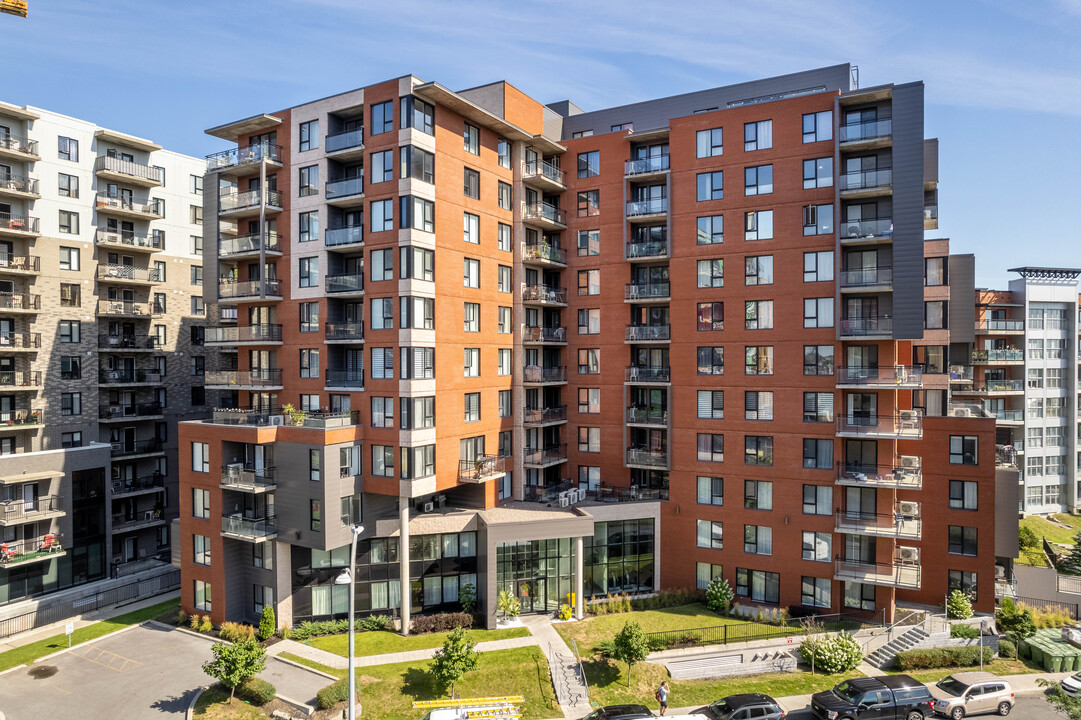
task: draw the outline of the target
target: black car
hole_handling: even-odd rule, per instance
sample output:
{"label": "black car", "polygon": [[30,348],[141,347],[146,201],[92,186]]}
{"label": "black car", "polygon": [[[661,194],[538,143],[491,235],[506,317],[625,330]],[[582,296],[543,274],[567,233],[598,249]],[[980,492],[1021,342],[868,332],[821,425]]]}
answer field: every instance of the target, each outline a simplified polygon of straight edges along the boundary
{"label": "black car", "polygon": [[625,705],[615,705],[602,707],[588,714],[583,720],[634,720],[640,718],[652,718],[653,714],[648,707],[641,705],[627,704]]}
{"label": "black car", "polygon": [[709,705],[708,709],[712,715],[720,720],[778,720],[785,717],[786,713],[771,696],[759,693],[749,693],[729,696]]}
{"label": "black car", "polygon": [[854,678],[841,683],[832,690],[817,693],[812,696],[811,710],[814,717],[820,720],[921,720],[933,716],[934,698],[924,684],[907,675],[893,675],[880,677]]}

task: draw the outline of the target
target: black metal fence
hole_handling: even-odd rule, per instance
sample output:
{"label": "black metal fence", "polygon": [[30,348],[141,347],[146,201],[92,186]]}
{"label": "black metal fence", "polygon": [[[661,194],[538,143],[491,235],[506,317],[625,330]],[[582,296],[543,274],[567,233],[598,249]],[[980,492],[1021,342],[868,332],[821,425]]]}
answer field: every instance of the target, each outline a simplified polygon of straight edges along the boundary
{"label": "black metal fence", "polygon": [[757,641],[805,635],[805,630],[801,627],[786,626],[757,622],[740,622],[726,625],[690,629],[645,633],[645,636],[654,650],[707,645],[721,645],[739,642]]}
{"label": "black metal fence", "polygon": [[1079,604],[1019,596],[1016,596],[1011,599],[1016,603],[1023,603],[1029,607],[1038,609],[1049,608],[1069,613],[1075,621],[1079,618]]}
{"label": "black metal fence", "polygon": [[136,581],[110,588],[91,595],[49,603],[47,598],[42,600],[43,604],[31,612],[0,620],[0,638],[6,637],[96,611],[102,608],[136,601],[174,590],[180,587],[180,570],[174,570],[155,577]]}

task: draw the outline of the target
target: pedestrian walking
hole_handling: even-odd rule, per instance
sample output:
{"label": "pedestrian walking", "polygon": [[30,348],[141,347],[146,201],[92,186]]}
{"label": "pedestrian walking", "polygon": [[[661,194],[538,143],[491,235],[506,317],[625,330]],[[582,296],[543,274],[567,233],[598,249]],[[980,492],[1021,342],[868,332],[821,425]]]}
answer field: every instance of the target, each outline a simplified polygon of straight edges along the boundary
{"label": "pedestrian walking", "polygon": [[659,712],[659,716],[664,716],[668,707],[668,696],[670,691],[669,686],[667,681],[662,681],[655,695],[656,699],[659,703],[660,708]]}

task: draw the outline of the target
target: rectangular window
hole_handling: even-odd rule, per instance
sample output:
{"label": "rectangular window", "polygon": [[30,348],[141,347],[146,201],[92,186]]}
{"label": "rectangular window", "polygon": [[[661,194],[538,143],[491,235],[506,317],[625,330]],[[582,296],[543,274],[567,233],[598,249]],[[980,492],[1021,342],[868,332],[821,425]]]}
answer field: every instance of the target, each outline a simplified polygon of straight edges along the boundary
{"label": "rectangular window", "polygon": [[512,331],[511,327],[512,319],[512,307],[500,306],[498,308],[498,324],[497,322],[498,333],[503,334],[510,334]]}
{"label": "rectangular window", "polygon": [[[370,157],[368,177],[369,184],[376,184],[393,180],[393,153],[390,149],[371,153]],[[418,151],[411,146],[401,148],[402,162],[402,170],[401,175],[403,179],[409,177],[416,177],[423,180],[425,178],[414,176],[407,171],[413,166],[409,159],[410,152]],[[423,161],[419,160],[418,164],[423,168]],[[419,158],[413,158],[415,162]]]}
{"label": "rectangular window", "polygon": [[586,230],[578,232],[577,248],[579,256],[590,256],[599,254],[599,230]]}
{"label": "rectangular window", "polygon": [[745,465],[773,465],[773,436],[755,436],[749,435],[745,437]]}
{"label": "rectangular window", "polygon": [[299,168],[299,196],[302,197],[316,195],[319,193],[319,177],[318,171],[319,169],[317,165],[313,165]]}
{"label": "rectangular window", "polygon": [[322,519],[321,512],[321,500],[312,499],[310,502],[310,530],[317,532],[321,532]]}
{"label": "rectangular window", "polygon": [[[66,432],[61,433],[61,448],[67,448],[82,447],[82,431]],[[5,443],[0,445],[0,454],[12,454],[15,452],[13,443],[9,445]]]}
{"label": "rectangular window", "polygon": [[699,288],[714,288],[723,287],[723,259],[717,259],[697,260],[697,280]]}
{"label": "rectangular window", "polygon": [[497,143],[497,157],[499,166],[507,169],[511,169],[511,145],[509,141],[503,138],[500,138]]}
{"label": "rectangular window", "polygon": [[599,270],[594,269],[592,270],[584,270],[578,271],[578,296],[599,295],[600,291],[599,278]]}
{"label": "rectangular window", "polygon": [[412,128],[430,135],[434,135],[434,106],[413,96],[405,96],[400,99],[401,119],[401,129]]}
{"label": "rectangular window", "polygon": [[829,486],[803,485],[803,507],[802,511],[804,514],[829,516],[834,514],[833,501],[833,488]]}
{"label": "rectangular window", "polygon": [[724,394],[723,390],[697,390],[697,417],[701,419],[724,419]]}
{"label": "rectangular window", "polygon": [[480,289],[480,264],[479,260],[471,258],[464,258],[464,287],[476,289]]}
{"label": "rectangular window", "polygon": [[833,186],[833,157],[822,157],[824,158],[806,159],[803,162],[803,189],[809,189],[824,188]]}
{"label": "rectangular window", "polygon": [[205,303],[202,296],[191,296],[191,314],[194,316],[205,316]]}
{"label": "rectangular window", "polygon": [[463,232],[463,238],[465,242],[473,244],[480,244],[479,230],[480,217],[471,213],[464,213]]}
{"label": "rectangular window", "polygon": [[498,187],[497,204],[500,209],[508,210],[512,210],[512,186],[509,184],[502,181],[498,181]]}
{"label": "rectangular window", "polygon": [[823,608],[827,608],[831,607],[831,578],[819,578],[807,576],[802,576],[801,581],[801,604],[805,606]]}
{"label": "rectangular window", "polygon": [[697,331],[720,331],[724,329],[724,302],[697,303]]}
{"label": "rectangular window", "polygon": [[701,346],[697,348],[697,374],[702,375],[723,375],[724,371],[724,350],[723,346],[705,347]]}
{"label": "rectangular window", "polygon": [[466,167],[464,170],[464,195],[469,198],[476,199],[480,199],[480,175],[476,170]]}
{"label": "rectangular window", "polygon": [[[371,426],[377,428],[394,428],[394,397],[385,397],[373,396],[371,399]],[[403,398],[403,417],[404,415],[404,410],[407,399]]]}
{"label": "rectangular window", "polygon": [[718,564],[714,564],[699,562],[696,565],[696,588],[702,590],[706,589],[710,583],[714,580],[723,578],[723,566]]}
{"label": "rectangular window", "polygon": [[592,151],[577,154],[577,164],[578,178],[587,178],[599,175],[599,151]]}
{"label": "rectangular window", "polygon": [[745,151],[750,151],[768,149],[772,147],[772,120],[765,120],[749,123],[745,123],[744,127],[745,131]]}
{"label": "rectangular window", "polygon": [[924,286],[942,286],[947,284],[947,267],[948,259],[945,257],[930,257],[925,259],[925,267]]}
{"label": "rectangular window", "polygon": [[723,171],[700,173],[697,176],[697,201],[706,201],[723,199]]}
{"label": "rectangular window", "polygon": [[596,414],[600,412],[600,392],[599,388],[579,388],[578,393],[578,412],[584,414]]}
{"label": "rectangular window", "polygon": [[744,508],[755,510],[772,510],[773,483],[769,481],[744,480]]}
{"label": "rectangular window", "polygon": [[719,506],[723,505],[723,494],[724,481],[722,477],[702,476],[697,476],[697,503],[705,505],[715,505]]}
{"label": "rectangular window", "polygon": [[191,442],[191,468],[193,472],[200,472],[205,473],[209,472],[209,444],[200,442]]}
{"label": "rectangular window", "polygon": [[774,418],[774,395],[772,391],[745,391],[745,419],[752,421],[772,421]]}
{"label": "rectangular window", "polygon": [[301,379],[317,379],[320,377],[319,364],[319,353],[318,349],[300,349],[300,366],[299,371]]}
{"label": "rectangular window", "polygon": [[593,190],[581,191],[577,193],[577,217],[587,217],[599,215],[599,189]]}
{"label": "rectangular window", "polygon": [[578,350],[578,374],[599,374],[599,349],[595,348],[582,348]]}
{"label": "rectangular window", "polygon": [[773,328],[773,300],[760,300],[758,301],[745,301],[745,330],[761,330]]}
{"label": "rectangular window", "polygon": [[72,393],[61,393],[61,415],[70,416],[81,415],[82,411],[81,402],[81,393],[76,392]]}
{"label": "rectangular window", "polygon": [[814,282],[833,281],[834,277],[834,255],[833,251],[821,251],[817,252],[804,252],[804,273],[803,278],[804,282]]}
{"label": "rectangular window", "polygon": [[480,352],[479,348],[464,348],[464,377],[480,377]]}
{"label": "rectangular window", "polygon": [[478,392],[474,393],[466,393],[464,396],[464,422],[476,422],[480,420],[480,400],[481,394]]}
{"label": "rectangular window", "polygon": [[434,232],[434,215],[435,205],[433,201],[413,196],[401,196],[400,201],[400,212],[399,225],[401,229],[414,229],[429,232]]}
{"label": "rectangular window", "polygon": [[298,304],[299,314],[299,331],[303,333],[317,332],[320,330],[318,312],[318,302],[304,302]]}
{"label": "rectangular window", "polygon": [[832,536],[830,533],[802,531],[802,559],[817,562],[830,562],[832,559]]}
{"label": "rectangular window", "polygon": [[61,246],[59,249],[59,266],[61,270],[65,270],[76,271],[80,270],[80,252],[79,248],[67,247]]}
{"label": "rectangular window", "polygon": [[511,402],[511,390],[500,390],[498,393],[498,417],[503,418],[511,417],[512,413]]}
{"label": "rectangular window", "polygon": [[464,139],[464,148],[466,152],[476,155],[480,154],[480,129],[468,123],[464,123],[464,129],[463,133]]}
{"label": "rectangular window", "polygon": [[806,143],[830,140],[832,139],[832,111],[823,111],[819,112],[804,114],[802,120],[803,142]]}
{"label": "rectangular window", "polygon": [[497,227],[498,233],[497,241],[499,250],[507,252],[512,252],[511,241],[511,226],[504,223],[499,223]]}
{"label": "rectangular window", "polygon": [[81,379],[81,358],[76,356],[63,356],[61,359],[61,379],[68,380]]}
{"label": "rectangular window", "polygon": [[299,131],[300,138],[299,147],[299,151],[306,151],[318,148],[319,144],[319,123],[317,119],[299,124]]}
{"label": "rectangular window", "polygon": [[370,205],[371,223],[371,232],[377,232],[393,230],[393,208],[392,199],[372,201]]}
{"label": "rectangular window", "polygon": [[467,302],[464,305],[464,332],[480,332],[480,304]]}
{"label": "rectangular window", "polygon": [[578,448],[579,452],[586,452],[595,453],[600,451],[600,427],[578,427]]}
{"label": "rectangular window", "polygon": [[834,419],[834,396],[832,392],[803,392],[803,422],[813,422],[832,423]]}
{"label": "rectangular window", "polygon": [[600,309],[594,308],[578,309],[578,335],[600,334]]}
{"label": "rectangular window", "polygon": [[394,379],[394,348],[390,347],[377,347],[371,349],[371,375],[372,379]]}
{"label": "rectangular window", "polygon": [[834,297],[829,297],[825,298],[804,298],[804,311],[803,324],[805,328],[830,328],[834,326]]}
{"label": "rectangular window", "polygon": [[60,303],[61,307],[80,307],[80,285],[72,283],[61,283],[60,288]]}
{"label": "rectangular window", "polygon": [[190,268],[190,284],[194,286],[203,286],[203,267],[199,265],[192,265]]}
{"label": "rectangular window", "polygon": [[304,258],[299,258],[299,287],[319,287],[319,257],[306,257]]}
{"label": "rectangular window", "polygon": [[764,255],[762,256],[749,256],[745,258],[745,285],[749,286],[768,285],[772,285],[774,281],[773,274],[773,255]]}
{"label": "rectangular window", "polygon": [[744,554],[772,555],[772,527],[764,526],[744,525]]}
{"label": "rectangular window", "polygon": [[831,469],[833,466],[833,443],[832,439],[803,438],[803,465],[805,468],[820,469]]}
{"label": "rectangular window", "polygon": [[696,138],[697,158],[701,158],[719,156],[723,154],[723,127],[709,129],[697,131]]}
{"label": "rectangular window", "polygon": [[833,233],[833,203],[816,205],[807,205],[803,207],[803,236],[829,235]]}
{"label": "rectangular window", "polygon": [[718,244],[723,243],[723,215],[715,215],[711,216],[703,216],[697,218],[697,245]]}
{"label": "rectangular window", "polygon": [[978,509],[978,483],[969,481],[949,480],[949,507],[953,509],[974,511]]}
{"label": "rectangular window", "polygon": [[697,433],[697,460],[703,462],[723,462],[724,456],[724,438],[723,434],[719,434]]}
{"label": "rectangular window", "polygon": [[372,445],[372,467],[371,474],[376,476],[385,477],[394,477],[393,451],[393,447],[384,445]]}
{"label": "rectangular window", "polygon": [[834,371],[834,347],[831,345],[803,346],[804,368],[803,375],[833,375]]}
{"label": "rectangular window", "polygon": [[945,329],[947,326],[947,301],[927,301],[924,303],[925,309],[925,329]]}
{"label": "rectangular window", "polygon": [[737,576],[735,594],[742,597],[749,597],[752,601],[779,604],[779,593],[780,577],[778,573],[737,568]]}
{"label": "rectangular window", "polygon": [[745,375],[773,375],[773,346],[745,346]]}
{"label": "rectangular window", "polygon": [[697,546],[701,548],[718,549],[723,549],[723,525],[720,521],[697,520],[696,525]]}
{"label": "rectangular window", "polygon": [[211,590],[211,584],[200,580],[194,580],[194,606],[196,610],[208,613],[212,611]]}
{"label": "rectangular window", "polygon": [[971,436],[951,435],[949,442],[949,464],[955,464],[976,465],[978,462],[978,436]]}
{"label": "rectangular window", "polygon": [[60,343],[77,343],[81,342],[81,326],[80,321],[70,320],[59,320],[58,325]]}
{"label": "rectangular window", "polygon": [[434,250],[409,246],[401,247],[400,262],[400,279],[416,279],[430,282],[434,280]]}
{"label": "rectangular window", "polygon": [[208,537],[197,534],[193,536],[194,555],[193,560],[196,565],[210,566],[211,562],[211,551],[210,540]]}
{"label": "rectangular window", "polygon": [[972,556],[977,556],[977,527],[948,526],[948,553],[953,554]]}
{"label": "rectangular window", "polygon": [[769,194],[773,192],[773,165],[763,165],[745,168],[745,196],[752,196],[765,194]]}
{"label": "rectangular window", "polygon": [[497,349],[497,375],[507,377],[511,375],[511,364],[512,350],[508,348]]}
{"label": "rectangular window", "polygon": [[371,326],[373,330],[386,329],[393,329],[394,325],[393,318],[393,302],[392,298],[373,298],[371,302]]}
{"label": "rectangular window", "polygon": [[319,224],[318,219],[319,215],[318,211],[299,212],[298,216],[299,242],[310,242],[319,240]]}
{"label": "rectangular window", "polygon": [[745,212],[745,241],[751,241],[765,240],[773,238],[773,210],[759,210]]}
{"label": "rectangular window", "polygon": [[313,482],[320,482],[322,479],[322,472],[321,468],[322,460],[321,450],[317,449],[309,449],[309,480]]}
{"label": "rectangular window", "polygon": [[[79,198],[79,178],[76,176],[62,173],[58,173],[58,194],[63,197]],[[203,178],[199,177],[200,183]],[[192,176],[193,178],[198,176]]]}
{"label": "rectangular window", "polygon": [[74,162],[79,162],[79,149],[78,140],[61,136],[58,139],[58,158]]}

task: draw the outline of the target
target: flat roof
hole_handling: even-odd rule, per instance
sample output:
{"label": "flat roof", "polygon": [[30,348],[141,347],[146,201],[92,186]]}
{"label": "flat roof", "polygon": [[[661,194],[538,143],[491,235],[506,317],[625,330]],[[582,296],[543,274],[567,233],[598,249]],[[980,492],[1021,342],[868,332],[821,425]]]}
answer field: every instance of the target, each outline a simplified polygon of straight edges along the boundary
{"label": "flat roof", "polygon": [[1012,268],[1007,271],[1019,273],[1023,278],[1051,279],[1070,279],[1077,278],[1081,273],[1081,269],[1070,268],[1037,267],[1028,266]]}
{"label": "flat roof", "polygon": [[60,471],[42,471],[31,473],[22,473],[17,475],[5,476],[0,476],[0,484],[5,484],[31,482],[50,479],[61,478],[65,476],[65,473]]}
{"label": "flat roof", "polygon": [[40,118],[40,115],[31,111],[25,106],[21,107],[5,102],[0,102],[0,114],[27,120],[35,120]]}
{"label": "flat roof", "polygon": [[100,129],[95,131],[94,135],[97,139],[116,144],[137,149],[143,151],[150,152],[161,150],[162,146],[149,140],[120,132],[106,129]]}
{"label": "flat roof", "polygon": [[264,113],[253,116],[207,129],[206,134],[232,142],[236,142],[241,135],[272,129],[282,124],[283,120],[278,117]]}

